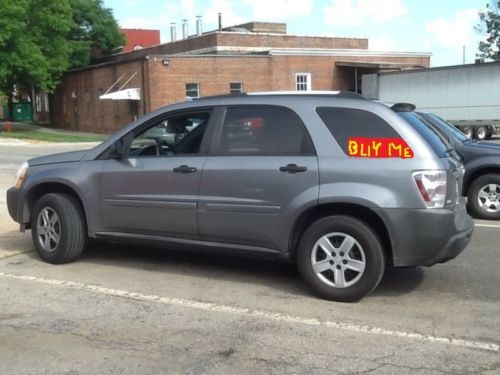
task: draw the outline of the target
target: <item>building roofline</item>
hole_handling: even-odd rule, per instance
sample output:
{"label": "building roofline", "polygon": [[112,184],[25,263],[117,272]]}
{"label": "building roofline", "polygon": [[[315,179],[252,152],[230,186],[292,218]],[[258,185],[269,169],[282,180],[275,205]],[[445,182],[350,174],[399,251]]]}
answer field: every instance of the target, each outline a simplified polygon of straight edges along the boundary
{"label": "building roofline", "polygon": [[448,70],[465,69],[477,67],[485,67],[495,65],[500,65],[500,61],[494,61],[490,62],[475,63],[467,64],[453,65],[425,68],[415,69],[398,72],[382,72],[376,74],[383,75],[399,74],[414,73],[433,71]]}
{"label": "building roofline", "polygon": [[397,57],[431,57],[433,53],[427,52],[410,52],[388,51],[377,51],[362,49],[313,49],[291,48],[273,49],[269,49],[270,55],[285,55],[289,56],[298,55],[325,56],[374,56]]}

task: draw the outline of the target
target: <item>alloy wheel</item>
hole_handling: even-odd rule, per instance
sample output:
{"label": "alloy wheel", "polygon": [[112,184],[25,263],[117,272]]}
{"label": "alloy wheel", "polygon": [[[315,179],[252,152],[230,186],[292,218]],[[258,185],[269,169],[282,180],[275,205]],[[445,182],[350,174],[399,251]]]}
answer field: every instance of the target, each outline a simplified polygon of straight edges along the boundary
{"label": "alloy wheel", "polygon": [[478,195],[478,202],[480,207],[484,210],[488,212],[495,212],[495,213],[500,211],[500,185],[496,184],[488,184],[480,188]]}
{"label": "alloy wheel", "polygon": [[311,262],[313,270],[318,278],[328,286],[338,288],[346,288],[355,284],[361,279],[366,267],[366,260],[365,253],[362,247],[356,239],[346,233],[334,232],[322,236],[315,244],[311,253]]}
{"label": "alloy wheel", "polygon": [[59,217],[56,212],[56,211],[49,207],[44,207],[39,213],[37,220],[37,238],[39,243],[43,250],[49,252],[53,252],[57,247],[60,241],[61,233],[61,227]]}

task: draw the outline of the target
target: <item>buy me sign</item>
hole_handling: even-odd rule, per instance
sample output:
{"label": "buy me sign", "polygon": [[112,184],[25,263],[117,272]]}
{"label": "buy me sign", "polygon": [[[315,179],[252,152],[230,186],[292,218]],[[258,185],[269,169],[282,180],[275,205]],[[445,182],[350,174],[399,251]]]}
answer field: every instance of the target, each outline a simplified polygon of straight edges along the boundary
{"label": "buy me sign", "polygon": [[356,137],[348,139],[348,155],[351,157],[380,158],[401,158],[405,159],[409,158],[413,158],[414,154],[412,150],[404,140],[400,138],[366,138]]}

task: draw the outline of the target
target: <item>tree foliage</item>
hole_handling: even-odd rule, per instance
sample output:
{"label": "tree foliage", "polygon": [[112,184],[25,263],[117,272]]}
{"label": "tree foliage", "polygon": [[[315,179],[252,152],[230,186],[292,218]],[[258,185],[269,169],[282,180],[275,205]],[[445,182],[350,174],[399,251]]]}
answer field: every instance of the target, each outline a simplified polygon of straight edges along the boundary
{"label": "tree foliage", "polygon": [[71,67],[80,67],[88,65],[91,60],[92,56],[106,55],[118,52],[125,42],[125,39],[114,17],[111,9],[104,7],[102,0],[70,0],[71,7],[73,11],[73,26],[71,30],[70,36],[72,48],[71,63]]}
{"label": "tree foliage", "polygon": [[44,3],[43,8],[38,0],[0,0],[0,89],[6,93],[10,93],[14,84],[21,88],[30,89],[35,86],[43,90],[50,90],[54,89],[61,75],[69,66],[69,59],[71,48],[68,38],[72,25],[72,11],[68,0],[52,0]]}
{"label": "tree foliage", "polygon": [[63,72],[72,67],[81,67],[89,64],[93,52],[103,54],[116,53],[124,43],[124,38],[110,9],[105,8],[101,0],[53,0],[41,2],[40,0],[0,0],[0,92],[11,93],[14,85],[22,89],[29,90],[34,87],[42,90],[51,91],[57,86]]}
{"label": "tree foliage", "polygon": [[486,5],[486,10],[479,12],[480,23],[475,29],[479,31],[487,34],[486,40],[479,43],[479,51],[477,55],[480,58],[487,60],[500,60],[500,0],[492,1]]}

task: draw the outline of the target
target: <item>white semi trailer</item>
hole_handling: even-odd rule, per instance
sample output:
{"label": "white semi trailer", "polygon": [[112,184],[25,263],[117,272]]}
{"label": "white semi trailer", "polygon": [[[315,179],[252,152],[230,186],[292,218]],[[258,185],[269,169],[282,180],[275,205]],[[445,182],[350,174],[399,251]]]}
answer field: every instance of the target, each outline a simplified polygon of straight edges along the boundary
{"label": "white semi trailer", "polygon": [[494,62],[414,70],[362,75],[362,93],[365,97],[391,103],[402,102],[408,102],[416,105],[418,110],[424,112],[433,112],[452,123],[469,136],[479,139],[487,139],[500,130],[500,62]]}

